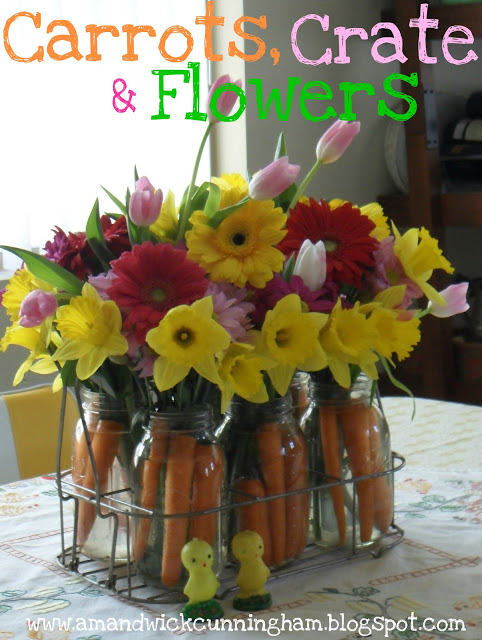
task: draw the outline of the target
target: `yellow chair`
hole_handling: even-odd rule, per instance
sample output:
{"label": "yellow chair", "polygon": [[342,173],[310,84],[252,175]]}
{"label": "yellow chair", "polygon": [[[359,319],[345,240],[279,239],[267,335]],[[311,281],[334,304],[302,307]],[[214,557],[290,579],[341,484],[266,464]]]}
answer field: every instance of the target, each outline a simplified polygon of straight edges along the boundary
{"label": "yellow chair", "polygon": [[[22,390],[0,394],[0,484],[54,472],[56,468],[56,455],[62,391],[53,393],[50,385],[42,385]],[[79,414],[74,396],[67,392],[63,442],[61,457],[61,469],[70,468],[71,435]]]}

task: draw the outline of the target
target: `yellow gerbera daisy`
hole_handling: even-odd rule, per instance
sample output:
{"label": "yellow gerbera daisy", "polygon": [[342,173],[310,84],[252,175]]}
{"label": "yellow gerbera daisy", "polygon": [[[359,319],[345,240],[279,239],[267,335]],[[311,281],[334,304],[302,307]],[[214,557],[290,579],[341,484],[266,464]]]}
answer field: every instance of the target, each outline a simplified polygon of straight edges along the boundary
{"label": "yellow gerbera daisy", "polygon": [[46,292],[51,292],[56,291],[54,287],[32,275],[25,266],[15,272],[8,283],[2,300],[2,304],[5,308],[13,323],[19,321],[19,312],[21,304],[27,295],[36,289],[40,289]]}
{"label": "yellow gerbera daisy", "polygon": [[407,277],[418,285],[428,299],[445,306],[445,300],[428,282],[434,269],[442,269],[450,274],[455,270],[443,255],[437,240],[431,237],[428,231],[424,228],[419,229],[415,228],[410,229],[402,236],[392,222],[395,239],[393,248],[394,252],[401,264]]}
{"label": "yellow gerbera daisy", "polygon": [[372,379],[378,379],[375,363],[378,359],[373,349],[377,336],[374,323],[361,312],[358,303],[352,309],[342,309],[340,300],[338,300],[330,315],[327,323],[320,333],[320,343],[326,354],[328,361],[328,365],[337,383],[347,389],[351,383],[349,364],[358,365],[367,376]]}
{"label": "yellow gerbera daisy", "polygon": [[90,284],[84,283],[81,296],[74,296],[68,305],[61,307],[57,310],[57,329],[64,341],[54,354],[54,360],[78,360],[76,367],[76,373],[79,379],[83,380],[88,378],[95,373],[109,356],[123,356],[128,350],[127,340],[121,334],[122,319],[119,309],[114,301],[103,301],[94,288]]}
{"label": "yellow gerbera daisy", "polygon": [[159,356],[155,361],[153,372],[155,383],[160,392],[171,388],[186,377],[193,367],[199,375],[216,384],[220,384],[220,379],[215,362],[215,354],[226,350],[230,343],[230,337],[223,327],[213,319],[213,302],[211,296],[193,302],[192,306],[180,305],[170,310],[156,328],[152,329],[147,333],[146,342]]}
{"label": "yellow gerbera daisy", "polygon": [[178,225],[178,210],[175,204],[175,195],[170,189],[167,195],[163,201],[160,214],[155,223],[149,226],[151,232],[163,241],[172,243],[176,242]]}
{"label": "yellow gerbera daisy", "polygon": [[207,224],[207,218],[202,211],[195,212],[191,218],[193,229],[186,233],[188,257],[205,268],[214,282],[230,282],[240,287],[244,287],[248,283],[258,288],[263,288],[268,281],[272,279],[273,273],[281,271],[285,257],[275,246],[287,233],[282,229],[287,218],[280,208],[275,208],[272,201],[260,201],[250,200],[246,204],[223,220],[216,230]]}
{"label": "yellow gerbera daisy", "polygon": [[234,205],[244,199],[248,194],[249,186],[246,180],[239,174],[234,173],[232,174],[224,174],[220,177],[212,177],[211,182],[218,186],[221,192],[221,199],[220,208],[226,208]]}
{"label": "yellow gerbera daisy", "polygon": [[259,403],[267,402],[269,399],[263,379],[262,369],[265,369],[263,358],[256,354],[251,345],[243,343],[232,343],[220,363],[219,370],[221,381],[220,387],[222,395],[221,404],[221,414],[226,411],[234,393],[250,402]]}
{"label": "yellow gerbera daisy", "polygon": [[282,396],[286,394],[293,376],[296,369],[307,371],[317,371],[323,369],[327,364],[326,356],[318,340],[318,335],[328,319],[328,315],[314,312],[303,313],[300,297],[296,294],[290,294],[277,302],[276,306],[266,314],[261,332],[268,357],[272,358],[277,364],[268,370],[268,374],[277,392]]}
{"label": "yellow gerbera daisy", "polygon": [[[384,211],[380,204],[374,202],[360,207],[353,205],[358,208],[359,208],[362,214],[366,216],[376,225],[374,230],[369,235],[373,237],[377,240],[381,241],[390,235],[390,230],[388,224],[388,218],[384,215]],[[347,202],[340,199],[334,199],[329,202],[329,205],[332,210],[341,206]]]}

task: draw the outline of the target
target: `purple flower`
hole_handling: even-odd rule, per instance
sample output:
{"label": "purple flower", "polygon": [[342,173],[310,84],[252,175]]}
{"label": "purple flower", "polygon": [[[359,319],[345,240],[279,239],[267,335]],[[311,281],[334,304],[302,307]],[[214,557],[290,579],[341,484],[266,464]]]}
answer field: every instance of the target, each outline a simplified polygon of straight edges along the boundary
{"label": "purple flower", "polygon": [[102,300],[111,300],[107,292],[107,291],[112,285],[113,280],[117,277],[111,268],[106,274],[100,274],[96,276],[89,275],[88,281],[96,290]]}
{"label": "purple flower", "polygon": [[324,164],[332,163],[339,159],[351,143],[360,130],[360,122],[351,122],[338,120],[330,127],[320,139],[316,148],[316,154],[318,161]]}
{"label": "purple flower", "polygon": [[300,297],[303,306],[311,312],[330,313],[337,301],[339,292],[338,287],[332,282],[327,282],[320,290],[312,292],[306,285],[301,277],[297,275],[293,275],[288,283],[279,274],[275,274],[271,281],[269,281],[264,289],[257,289],[253,299],[256,309],[252,315],[255,326],[262,326],[267,311],[273,309],[278,301],[288,295],[294,293]]}
{"label": "purple flower", "polygon": [[132,221],[137,225],[143,227],[147,227],[154,223],[159,216],[161,210],[163,199],[163,194],[160,189],[156,191],[150,182],[147,177],[141,177],[136,183],[136,190],[131,196],[129,204],[129,215]]}
{"label": "purple flower", "polygon": [[211,296],[213,300],[213,308],[218,322],[231,336],[232,341],[242,341],[246,336],[247,331],[253,327],[248,314],[252,313],[255,309],[254,305],[246,300],[247,291],[244,289],[239,288],[229,283],[210,283],[206,292],[206,296]]}
{"label": "purple flower", "polygon": [[370,283],[375,293],[382,291],[390,287],[398,285],[406,285],[405,293],[402,301],[400,307],[404,309],[410,306],[413,300],[423,297],[423,292],[418,285],[406,276],[402,265],[393,250],[394,238],[390,236],[381,241],[373,255],[375,260],[375,268],[373,274],[370,279]]}
{"label": "purple flower", "polygon": [[[212,112],[210,106],[213,95],[218,88],[223,85],[234,85],[240,88],[242,87],[242,83],[239,78],[235,83],[229,75],[223,75],[214,82],[209,91],[207,99],[207,107],[209,122],[213,124],[219,121]],[[219,112],[226,117],[230,115],[238,99],[238,94],[227,87],[217,98],[216,105]]]}
{"label": "purple flower", "polygon": [[54,230],[54,236],[53,241],[48,241],[44,247],[45,255],[48,259],[54,262],[59,263],[69,249],[70,247],[68,236],[66,234],[62,229],[57,226]]}
{"label": "purple flower", "polygon": [[45,292],[39,289],[29,292],[20,305],[19,317],[20,315],[19,325],[25,328],[31,328],[41,325],[46,318],[54,314],[58,305],[56,298],[54,294]]}
{"label": "purple flower", "polygon": [[442,305],[437,303],[431,302],[429,304],[429,310],[430,314],[440,318],[446,318],[461,313],[463,313],[469,309],[469,305],[466,298],[468,287],[468,282],[452,285],[439,293],[446,302],[446,305]]}
{"label": "purple flower", "polygon": [[251,198],[258,200],[266,200],[273,199],[287,189],[296,179],[300,170],[300,166],[289,164],[288,156],[283,156],[255,174],[249,185],[249,194]]}

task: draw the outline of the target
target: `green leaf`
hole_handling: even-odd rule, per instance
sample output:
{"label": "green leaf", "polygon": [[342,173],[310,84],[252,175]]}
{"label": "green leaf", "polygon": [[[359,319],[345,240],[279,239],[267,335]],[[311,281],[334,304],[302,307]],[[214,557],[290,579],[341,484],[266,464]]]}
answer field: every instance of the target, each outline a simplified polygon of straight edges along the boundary
{"label": "green leaf", "polygon": [[290,257],[285,263],[281,276],[286,282],[290,281],[293,274],[295,263],[296,262],[295,253],[292,253]]}
{"label": "green leaf", "polygon": [[115,259],[115,257],[110,251],[107,246],[101,224],[99,210],[99,202],[97,198],[87,222],[86,229],[86,234],[87,240],[92,250],[103,266],[106,271],[108,270],[110,261]]}
{"label": "green leaf", "polygon": [[62,367],[61,374],[61,378],[64,386],[69,387],[74,386],[76,381],[76,372],[77,360],[70,360],[66,361]]}
{"label": "green leaf", "polygon": [[385,357],[379,354],[377,354],[392,384],[397,388],[403,391],[412,398],[413,403],[413,407],[411,419],[413,421],[416,414],[416,410],[415,399],[413,394],[408,387],[396,379],[393,374]]}
{"label": "green leaf", "polygon": [[138,174],[137,167],[135,164],[134,169],[134,179],[136,184],[139,179],[139,175]]}
{"label": "green leaf", "polygon": [[73,274],[56,263],[51,261],[44,257],[30,251],[0,244],[0,248],[12,253],[24,261],[27,267],[33,275],[59,289],[77,295],[81,293],[83,284],[82,281]]}
{"label": "green leaf", "polygon": [[283,209],[283,211],[287,211],[297,191],[297,187],[296,183],[293,183],[275,199],[275,204]]}
{"label": "green leaf", "polygon": [[274,160],[275,161],[281,157],[286,156],[287,154],[287,147],[285,139],[284,134],[285,133],[281,132],[278,139],[277,146],[275,151]]}
{"label": "green leaf", "polygon": [[101,187],[104,191],[116,205],[124,215],[127,215],[127,212],[128,208],[117,198],[105,188],[101,185]]}
{"label": "green leaf", "polygon": [[207,222],[208,225],[215,229],[217,229],[222,222],[233,213],[246,204],[250,200],[249,196],[248,196],[242,200],[234,205],[230,207],[220,210],[210,218]]}
{"label": "green leaf", "polygon": [[204,211],[205,215],[209,218],[213,217],[219,210],[221,199],[221,192],[218,186],[213,183],[209,182],[205,182],[201,186],[196,193],[194,198],[196,198],[198,194],[203,195],[206,191],[208,194],[208,196],[204,206]]}
{"label": "green leaf", "polygon": [[[141,244],[141,229],[132,221],[126,212],[126,218],[128,230],[128,233],[131,245],[137,244]],[[129,206],[131,195],[129,188],[127,188],[126,195],[126,211],[129,211]]]}

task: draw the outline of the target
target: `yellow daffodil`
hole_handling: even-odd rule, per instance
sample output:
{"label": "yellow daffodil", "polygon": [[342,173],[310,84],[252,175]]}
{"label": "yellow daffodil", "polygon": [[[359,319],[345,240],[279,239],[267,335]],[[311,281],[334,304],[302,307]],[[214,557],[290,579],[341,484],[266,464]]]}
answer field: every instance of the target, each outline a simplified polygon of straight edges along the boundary
{"label": "yellow daffodil", "polygon": [[367,376],[372,379],[378,379],[375,363],[378,358],[372,350],[377,337],[376,329],[372,321],[361,312],[358,304],[350,309],[342,309],[340,299],[330,314],[329,319],[320,334],[320,343],[326,354],[328,361],[328,365],[337,383],[347,389],[351,383],[349,364],[358,365]]}
{"label": "yellow daffodil", "polygon": [[175,195],[170,189],[167,195],[163,201],[160,214],[155,223],[149,226],[151,232],[164,242],[175,242],[177,237],[178,221],[178,210],[175,204]]}
{"label": "yellow daffodil", "polygon": [[276,390],[280,395],[284,396],[288,389],[294,373],[297,368],[306,371],[316,371],[324,368],[327,364],[326,356],[318,340],[318,334],[329,318],[326,314],[311,312],[303,313],[301,300],[297,294],[290,294],[277,302],[275,308],[267,313],[261,332],[267,356],[271,358],[278,364],[268,370],[268,374]]}
{"label": "yellow daffodil", "polygon": [[221,192],[221,199],[220,208],[226,208],[234,205],[239,202],[247,196],[249,187],[247,181],[239,174],[234,173],[232,174],[224,174],[220,177],[212,177],[211,182],[218,186]]}
{"label": "yellow daffodil", "polygon": [[153,372],[155,383],[160,392],[171,388],[186,377],[193,367],[198,374],[215,384],[219,384],[220,379],[215,362],[215,354],[220,353],[227,349],[230,343],[230,337],[223,327],[213,319],[213,299],[209,296],[194,302],[191,306],[180,305],[170,310],[156,328],[152,329],[147,333],[146,342],[159,356],[155,361]]}
{"label": "yellow daffodil", "polygon": [[[376,225],[370,235],[379,241],[380,241],[389,236],[390,232],[388,224],[388,219],[384,214],[383,208],[378,203],[373,202],[359,208],[362,214],[366,216]],[[342,206],[346,201],[339,199],[334,199],[329,202],[329,205],[332,210]]]}
{"label": "yellow daffodil", "polygon": [[16,324],[10,327],[8,327],[0,343],[0,350],[5,351],[9,346],[14,345],[23,347],[29,350],[29,355],[25,361],[21,364],[14,377],[13,382],[13,386],[17,385],[23,380],[24,376],[29,370],[43,374],[51,374],[57,371],[56,365],[52,362],[48,348],[51,342],[58,344],[59,336],[54,332],[51,333],[51,326],[52,322],[51,319],[40,327],[28,328],[24,328]]}
{"label": "yellow daffodil", "polygon": [[420,321],[417,317],[406,318],[407,312],[401,312],[384,308],[377,308],[371,313],[370,320],[376,331],[376,336],[373,347],[376,352],[389,360],[393,366],[392,355],[395,353],[400,361],[408,357],[413,350],[414,346],[420,341],[421,337],[419,327]]}
{"label": "yellow daffodil", "polygon": [[263,358],[256,354],[252,346],[244,343],[231,343],[219,366],[219,372],[221,380],[220,387],[222,395],[221,404],[221,413],[225,412],[234,394],[254,403],[266,403],[269,399],[263,379],[262,371],[265,367]]}
{"label": "yellow daffodil", "polygon": [[32,275],[25,267],[18,270],[11,278],[7,286],[2,300],[2,304],[5,308],[7,313],[13,322],[19,321],[19,313],[21,304],[27,295],[36,289],[40,289],[46,292],[55,292],[54,287]]}
{"label": "yellow daffodil", "polygon": [[443,256],[437,240],[431,237],[428,231],[424,228],[419,229],[415,228],[410,229],[402,236],[392,222],[395,239],[393,248],[394,252],[401,264],[407,277],[418,285],[428,299],[439,304],[445,305],[445,300],[428,282],[434,269],[441,269],[451,274],[454,270],[447,259]]}
{"label": "yellow daffodil", "polygon": [[86,282],[82,289],[82,294],[71,299],[69,304],[59,308],[57,312],[57,327],[63,342],[54,355],[54,360],[78,360],[76,367],[76,374],[80,380],[85,380],[94,374],[109,356],[123,356],[128,350],[127,340],[121,334],[122,319],[119,309],[113,301],[103,301],[94,288]]}
{"label": "yellow daffodil", "polygon": [[275,208],[272,201],[259,201],[251,200],[222,221],[219,227],[215,229],[208,225],[206,215],[199,210],[190,218],[194,228],[186,233],[188,257],[205,268],[213,282],[229,282],[243,288],[247,283],[262,289],[272,277],[274,272],[282,271],[284,256],[275,246],[287,234],[283,227],[287,217],[280,208]]}

